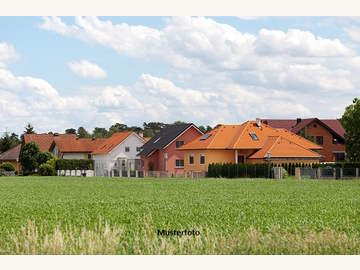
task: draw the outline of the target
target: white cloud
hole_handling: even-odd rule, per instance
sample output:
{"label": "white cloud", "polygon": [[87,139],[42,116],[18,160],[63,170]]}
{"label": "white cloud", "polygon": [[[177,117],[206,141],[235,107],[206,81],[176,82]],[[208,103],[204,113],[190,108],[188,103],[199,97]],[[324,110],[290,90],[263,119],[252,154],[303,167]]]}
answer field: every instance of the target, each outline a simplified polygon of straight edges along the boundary
{"label": "white cloud", "polygon": [[4,42],[0,42],[0,67],[5,65],[6,63],[10,61],[18,58],[18,54],[16,53],[15,48],[11,45]]}
{"label": "white cloud", "polygon": [[356,42],[360,42],[360,27],[346,27],[344,30],[349,36],[352,40]]}
{"label": "white cloud", "polygon": [[84,78],[103,79],[107,77],[107,75],[105,71],[99,66],[98,65],[86,60],[83,60],[79,61],[74,61],[68,64],[69,67],[72,72],[77,75]]}

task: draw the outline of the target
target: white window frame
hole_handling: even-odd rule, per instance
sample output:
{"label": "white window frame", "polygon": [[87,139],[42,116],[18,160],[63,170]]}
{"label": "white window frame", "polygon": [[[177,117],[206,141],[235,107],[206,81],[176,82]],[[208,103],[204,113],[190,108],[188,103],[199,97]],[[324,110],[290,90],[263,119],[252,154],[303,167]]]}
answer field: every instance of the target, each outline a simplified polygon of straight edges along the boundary
{"label": "white window frame", "polygon": [[[177,166],[176,163],[177,160],[183,160],[181,159],[176,159],[175,162],[175,168],[184,168],[184,164],[183,166]],[[185,165],[184,159],[183,162]]]}

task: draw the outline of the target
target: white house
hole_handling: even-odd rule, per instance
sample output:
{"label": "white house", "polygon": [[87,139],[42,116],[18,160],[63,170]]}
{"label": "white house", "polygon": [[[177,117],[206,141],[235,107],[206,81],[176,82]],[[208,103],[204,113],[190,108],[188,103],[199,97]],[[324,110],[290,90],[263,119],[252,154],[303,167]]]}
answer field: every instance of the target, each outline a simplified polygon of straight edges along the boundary
{"label": "white house", "polygon": [[101,144],[91,153],[94,161],[95,176],[130,176],[130,174],[137,174],[140,167],[140,160],[137,156],[146,140],[135,132],[128,131],[124,132],[114,133],[111,137],[107,139]]}

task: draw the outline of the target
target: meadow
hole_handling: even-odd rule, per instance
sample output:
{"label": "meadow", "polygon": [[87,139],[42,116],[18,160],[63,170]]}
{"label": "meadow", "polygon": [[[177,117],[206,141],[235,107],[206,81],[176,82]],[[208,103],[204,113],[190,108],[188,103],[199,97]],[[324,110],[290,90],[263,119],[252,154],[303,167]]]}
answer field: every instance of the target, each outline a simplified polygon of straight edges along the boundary
{"label": "meadow", "polygon": [[[34,177],[0,177],[0,254],[360,254],[360,181],[352,180],[314,180],[218,179],[129,179],[107,178]],[[158,230],[196,230],[200,231],[200,236],[158,236]]]}

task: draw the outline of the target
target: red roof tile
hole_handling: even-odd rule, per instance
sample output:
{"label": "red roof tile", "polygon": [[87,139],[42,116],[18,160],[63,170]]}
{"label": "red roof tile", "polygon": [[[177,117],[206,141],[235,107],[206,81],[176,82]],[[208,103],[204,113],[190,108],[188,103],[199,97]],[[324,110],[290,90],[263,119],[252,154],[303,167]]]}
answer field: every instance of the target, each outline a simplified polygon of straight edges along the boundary
{"label": "red roof tile", "polygon": [[3,161],[18,161],[21,148],[21,144],[18,145],[0,154],[0,160]]}
{"label": "red roof tile", "polygon": [[100,146],[106,139],[104,138],[98,138],[94,139],[90,138],[78,138],[75,136],[56,136],[58,137],[54,137],[54,141],[58,149],[61,153],[90,153],[92,152]]}
{"label": "red roof tile", "polygon": [[54,140],[54,137],[66,137],[70,136],[71,137],[76,138],[76,135],[72,134],[60,134],[57,136],[52,135],[54,134],[48,134],[45,133],[41,134],[24,134],[24,143],[26,144],[31,142],[35,142],[38,145],[41,152],[45,152],[50,151],[50,149]]}

